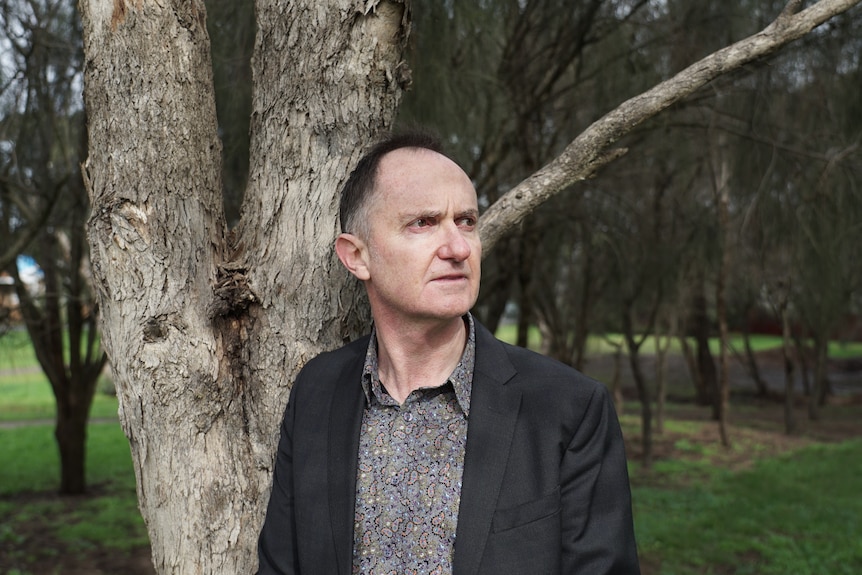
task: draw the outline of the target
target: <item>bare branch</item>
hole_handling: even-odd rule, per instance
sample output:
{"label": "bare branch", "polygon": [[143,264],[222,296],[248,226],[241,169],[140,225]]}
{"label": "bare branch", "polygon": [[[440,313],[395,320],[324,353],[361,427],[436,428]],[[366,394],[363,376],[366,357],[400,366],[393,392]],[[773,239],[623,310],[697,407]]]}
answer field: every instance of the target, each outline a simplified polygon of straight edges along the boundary
{"label": "bare branch", "polygon": [[760,32],[708,56],[644,93],[626,101],[587,128],[558,157],[522,182],[494,203],[482,217],[481,233],[485,254],[489,252],[504,233],[519,222],[536,207],[574,183],[590,177],[599,169],[623,153],[608,150],[613,144],[637,126],[721,75],[774,52],[783,46],[803,36],[827,20],[860,4],[862,0],[822,0],[796,14],[800,1],[791,0],[776,20]]}

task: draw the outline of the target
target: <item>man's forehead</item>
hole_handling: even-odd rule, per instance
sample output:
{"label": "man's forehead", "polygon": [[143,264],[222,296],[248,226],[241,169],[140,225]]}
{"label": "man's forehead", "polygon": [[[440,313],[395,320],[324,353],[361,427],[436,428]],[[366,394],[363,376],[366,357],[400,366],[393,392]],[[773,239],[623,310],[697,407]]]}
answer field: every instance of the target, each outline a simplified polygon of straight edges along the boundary
{"label": "man's forehead", "polygon": [[407,186],[421,184],[425,180],[449,180],[470,188],[475,193],[472,182],[464,171],[452,160],[446,156],[435,151],[422,148],[401,148],[388,153],[381,158],[375,179],[377,187],[384,189],[398,189]]}
{"label": "man's forehead", "polygon": [[378,165],[377,174],[378,179],[394,177],[401,175],[409,175],[415,173],[415,166],[421,166],[429,168],[436,166],[442,167],[450,164],[457,169],[457,165],[442,154],[429,149],[406,147],[391,151],[382,156]]}

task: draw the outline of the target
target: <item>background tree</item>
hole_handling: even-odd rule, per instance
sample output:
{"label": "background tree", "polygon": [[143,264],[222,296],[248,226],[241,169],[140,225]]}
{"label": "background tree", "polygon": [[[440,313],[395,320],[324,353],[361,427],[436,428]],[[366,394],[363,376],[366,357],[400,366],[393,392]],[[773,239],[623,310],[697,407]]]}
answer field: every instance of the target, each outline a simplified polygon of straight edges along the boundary
{"label": "background tree", "polygon": [[[0,1],[0,41],[5,45],[0,128],[4,144],[0,149],[0,235],[9,249],[0,262],[14,279],[20,310],[37,358],[57,401],[56,430],[61,466],[60,493],[81,494],[86,486],[85,462],[86,426],[97,380],[107,359],[99,346],[96,324],[96,303],[90,290],[88,249],[84,227],[90,207],[79,169],[86,145],[83,104],[80,96],[82,60],[80,23],[72,2],[34,2]],[[44,290],[39,295],[32,293],[21,279],[15,257],[23,252],[31,256],[41,270]]]}
{"label": "background tree", "polygon": [[249,165],[249,135],[252,89],[251,55],[254,48],[256,24],[254,14],[254,2],[250,0],[204,0],[207,11],[207,29],[211,40],[213,67],[213,79],[220,140],[222,144],[222,175],[225,216],[231,227],[239,221],[241,204],[248,177]]}

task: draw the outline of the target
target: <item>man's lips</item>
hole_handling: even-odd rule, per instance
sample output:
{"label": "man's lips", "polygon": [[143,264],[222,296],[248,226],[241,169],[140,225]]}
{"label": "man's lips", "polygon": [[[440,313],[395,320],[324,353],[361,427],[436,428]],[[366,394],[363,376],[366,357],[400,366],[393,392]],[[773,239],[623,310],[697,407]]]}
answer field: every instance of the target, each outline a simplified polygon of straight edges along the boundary
{"label": "man's lips", "polygon": [[451,281],[466,280],[468,275],[463,274],[448,274],[436,277],[433,281]]}

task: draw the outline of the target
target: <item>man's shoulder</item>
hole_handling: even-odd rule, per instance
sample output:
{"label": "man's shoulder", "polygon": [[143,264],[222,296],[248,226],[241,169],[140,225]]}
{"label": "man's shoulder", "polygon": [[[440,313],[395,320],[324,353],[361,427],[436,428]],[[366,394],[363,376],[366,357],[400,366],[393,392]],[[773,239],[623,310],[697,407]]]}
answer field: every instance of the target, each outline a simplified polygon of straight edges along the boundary
{"label": "man's shoulder", "polygon": [[[578,396],[591,395],[596,391],[606,391],[605,385],[584,374],[573,367],[557,360],[534,351],[508,343],[498,339],[486,331],[486,336],[477,341],[477,362],[484,353],[484,369],[500,371],[503,365],[511,366],[511,377],[508,384],[518,385],[525,393],[573,393]],[[480,340],[483,346],[478,347]]]}
{"label": "man's shoulder", "polygon": [[497,363],[504,360],[510,362],[514,369],[520,372],[536,372],[567,377],[587,377],[574,368],[555,359],[532,350],[511,344],[499,339],[485,328],[480,327],[481,332],[477,330],[477,353],[484,353],[491,356],[491,360]]}
{"label": "man's shoulder", "polygon": [[348,343],[337,349],[322,352],[307,362],[302,371],[305,375],[312,374],[319,374],[329,372],[340,372],[346,367],[358,361],[363,361],[367,350],[370,336],[367,335]]}

